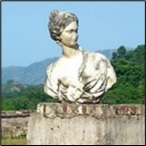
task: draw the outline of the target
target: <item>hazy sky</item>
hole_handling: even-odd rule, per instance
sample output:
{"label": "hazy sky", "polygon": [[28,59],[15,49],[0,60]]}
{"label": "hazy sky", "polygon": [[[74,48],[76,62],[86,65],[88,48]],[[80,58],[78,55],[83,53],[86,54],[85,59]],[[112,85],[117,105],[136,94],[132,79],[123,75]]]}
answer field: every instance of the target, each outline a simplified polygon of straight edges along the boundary
{"label": "hazy sky", "polygon": [[145,21],[144,18],[144,2],[88,2],[56,2],[50,2],[2,2],[2,63],[2,67],[13,66],[27,66],[35,62],[41,61],[48,58],[57,57],[61,56],[62,50],[51,38],[47,27],[49,19],[48,16],[51,11],[55,9],[66,11],[70,11],[76,14],[79,20],[79,38],[78,43],[86,50],[92,51],[96,51],[104,49],[116,49],[120,46],[123,45],[130,48],[136,48],[137,45],[144,44]]}

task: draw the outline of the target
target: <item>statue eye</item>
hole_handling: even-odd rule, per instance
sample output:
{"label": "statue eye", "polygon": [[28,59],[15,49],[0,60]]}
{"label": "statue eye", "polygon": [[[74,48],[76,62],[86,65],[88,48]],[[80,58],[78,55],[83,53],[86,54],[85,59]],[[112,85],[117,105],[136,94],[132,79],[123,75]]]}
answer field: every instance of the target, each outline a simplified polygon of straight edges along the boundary
{"label": "statue eye", "polygon": [[76,29],[72,29],[71,32],[76,32],[76,34],[78,30]]}
{"label": "statue eye", "polygon": [[71,33],[76,32],[77,34],[77,28],[76,30],[72,29],[66,32]]}
{"label": "statue eye", "polygon": [[74,32],[73,28],[71,31],[70,29],[70,32]]}

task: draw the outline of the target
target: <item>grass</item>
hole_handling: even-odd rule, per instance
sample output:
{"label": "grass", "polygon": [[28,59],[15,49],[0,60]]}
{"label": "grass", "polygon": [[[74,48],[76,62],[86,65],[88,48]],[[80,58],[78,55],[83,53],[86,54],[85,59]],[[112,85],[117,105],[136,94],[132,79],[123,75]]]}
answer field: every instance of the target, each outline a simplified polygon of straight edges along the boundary
{"label": "grass", "polygon": [[11,138],[7,137],[2,137],[1,144],[4,145],[26,145],[27,143],[26,136],[22,136],[24,137],[15,137]]}

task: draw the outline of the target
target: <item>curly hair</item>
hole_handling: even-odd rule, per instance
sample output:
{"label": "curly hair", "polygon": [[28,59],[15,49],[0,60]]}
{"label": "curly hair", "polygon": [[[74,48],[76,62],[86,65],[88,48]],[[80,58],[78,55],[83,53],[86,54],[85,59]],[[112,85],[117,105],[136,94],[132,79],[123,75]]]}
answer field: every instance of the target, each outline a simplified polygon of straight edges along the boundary
{"label": "curly hair", "polygon": [[69,25],[71,22],[76,21],[78,26],[79,21],[78,20],[78,19],[75,14],[68,12],[66,12],[55,10],[51,12],[49,16],[50,22],[49,20],[48,27],[50,34],[51,38],[56,41],[59,41],[60,39],[59,37],[65,27]]}

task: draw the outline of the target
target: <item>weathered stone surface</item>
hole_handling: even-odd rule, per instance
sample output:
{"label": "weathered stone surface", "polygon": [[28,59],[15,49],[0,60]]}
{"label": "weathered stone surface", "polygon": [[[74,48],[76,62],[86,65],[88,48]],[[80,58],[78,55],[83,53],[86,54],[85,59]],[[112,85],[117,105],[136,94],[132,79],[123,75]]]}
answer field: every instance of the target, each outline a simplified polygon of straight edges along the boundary
{"label": "weathered stone surface", "polygon": [[27,134],[27,130],[28,120],[29,117],[12,117],[14,118],[10,117],[12,118],[2,118],[1,121],[2,125],[1,123],[2,129],[2,136],[5,137],[16,137],[20,136],[25,135]]}
{"label": "weathered stone surface", "polygon": [[23,111],[10,111],[2,112],[1,114],[1,118],[2,136],[5,137],[16,137],[20,136],[24,135],[23,136],[27,134],[27,127],[30,113],[32,113],[32,111],[25,110]]}
{"label": "weathered stone surface", "polygon": [[40,145],[61,145],[59,144],[65,145],[69,144],[70,145],[96,145],[100,144],[100,145],[129,144],[135,145],[136,144],[145,144],[145,126],[144,121],[145,109],[144,105],[112,105],[88,104],[74,104],[62,103],[64,104],[56,103],[51,104],[49,103],[40,103],[37,108],[37,112],[32,114],[29,119],[28,128],[27,138],[28,144],[33,145],[35,144]]}

